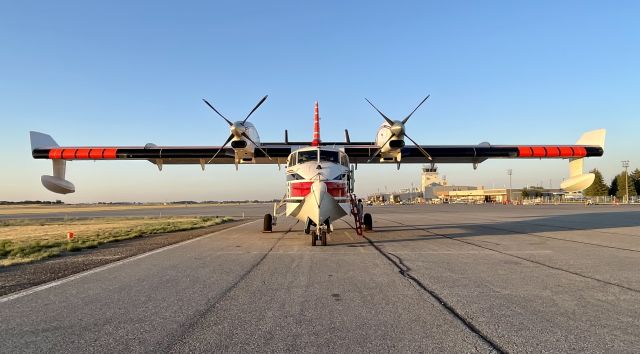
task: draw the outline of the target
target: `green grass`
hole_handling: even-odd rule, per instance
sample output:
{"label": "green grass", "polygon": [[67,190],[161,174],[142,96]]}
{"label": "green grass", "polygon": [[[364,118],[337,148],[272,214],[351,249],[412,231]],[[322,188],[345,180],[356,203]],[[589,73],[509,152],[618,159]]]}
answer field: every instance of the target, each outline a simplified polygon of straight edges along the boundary
{"label": "green grass", "polygon": [[[62,238],[54,240],[37,240],[29,239],[22,241],[18,238],[10,240],[0,240],[0,266],[31,262],[61,255],[67,252],[78,252],[84,249],[95,248],[107,243],[115,242],[155,234],[199,229],[225,223],[234,219],[226,217],[194,217],[190,218],[172,218],[168,220],[160,218],[142,218],[146,222],[142,225],[124,228],[115,226],[105,226],[104,230],[88,234],[78,235],[72,242]],[[22,227],[37,226],[45,227],[49,225],[60,224],[60,220],[40,219],[42,220],[12,220],[0,222],[0,226]],[[109,221],[113,222],[114,218],[110,218]]]}

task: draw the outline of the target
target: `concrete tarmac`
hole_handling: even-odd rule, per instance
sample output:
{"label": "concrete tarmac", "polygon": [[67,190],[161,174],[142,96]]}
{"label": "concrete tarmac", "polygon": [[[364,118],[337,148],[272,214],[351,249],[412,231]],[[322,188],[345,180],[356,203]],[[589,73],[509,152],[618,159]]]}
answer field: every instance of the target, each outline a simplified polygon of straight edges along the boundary
{"label": "concrete tarmac", "polygon": [[3,352],[153,352],[202,352],[293,351],[316,352],[639,352],[640,342],[640,207],[444,205],[366,208],[374,215],[375,231],[360,239],[351,228],[349,219],[338,222],[327,247],[311,247],[309,239],[292,219],[285,219],[273,233],[260,233],[261,220],[161,249],[55,282],[0,298],[0,340]]}

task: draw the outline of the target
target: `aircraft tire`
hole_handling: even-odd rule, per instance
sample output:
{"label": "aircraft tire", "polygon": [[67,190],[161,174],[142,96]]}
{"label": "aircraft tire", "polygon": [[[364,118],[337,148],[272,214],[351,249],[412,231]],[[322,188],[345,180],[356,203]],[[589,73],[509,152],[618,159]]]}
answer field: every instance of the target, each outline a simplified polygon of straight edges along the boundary
{"label": "aircraft tire", "polygon": [[326,231],[322,231],[321,234],[321,244],[322,246],[326,246],[327,244],[327,233]]}
{"label": "aircraft tire", "polygon": [[373,228],[373,223],[371,214],[367,213],[365,213],[363,217],[364,230],[369,231],[371,231]]}
{"label": "aircraft tire", "polygon": [[272,232],[272,215],[270,214],[266,214],[264,215],[263,232]]}
{"label": "aircraft tire", "polygon": [[315,231],[312,231],[311,234],[311,246],[316,246],[316,237],[317,235]]}

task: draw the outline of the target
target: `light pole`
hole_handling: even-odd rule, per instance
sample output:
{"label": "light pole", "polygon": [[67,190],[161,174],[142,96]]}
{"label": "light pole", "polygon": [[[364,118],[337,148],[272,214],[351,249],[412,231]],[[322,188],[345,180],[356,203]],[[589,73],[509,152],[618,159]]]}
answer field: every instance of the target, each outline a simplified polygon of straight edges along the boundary
{"label": "light pole", "polygon": [[630,203],[629,202],[629,198],[628,181],[628,174],[629,160],[626,160],[622,161],[622,163],[623,168],[625,168],[625,184],[626,194],[625,192],[626,198],[626,204]]}
{"label": "light pole", "polygon": [[507,202],[509,203],[511,202],[512,184],[512,169],[508,169],[507,172],[507,173],[509,177],[509,190],[507,194]]}

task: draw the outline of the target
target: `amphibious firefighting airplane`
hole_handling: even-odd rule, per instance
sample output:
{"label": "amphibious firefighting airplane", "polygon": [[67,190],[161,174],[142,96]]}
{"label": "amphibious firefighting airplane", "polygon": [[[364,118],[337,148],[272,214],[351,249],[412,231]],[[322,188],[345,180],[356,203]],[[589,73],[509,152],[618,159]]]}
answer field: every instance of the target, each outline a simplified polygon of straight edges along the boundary
{"label": "amphibious firefighting airplane", "polygon": [[[284,142],[266,143],[260,141],[256,127],[247,120],[267,100],[265,95],[243,120],[232,122],[203,98],[204,103],[228,124],[231,133],[222,146],[158,146],[151,143],[137,147],[60,147],[51,136],[37,132],[30,132],[32,154],[35,159],[51,159],[53,163],[53,176],[43,175],[41,181],[45,188],[53,192],[63,194],[75,192],[75,186],[65,179],[66,162],[72,160],[149,160],[161,170],[164,164],[200,164],[203,171],[206,164],[235,164],[237,170],[240,164],[286,164],[287,191],[281,202],[275,204],[273,214],[265,214],[263,231],[271,231],[280,215],[292,216],[303,222],[305,234],[311,234],[311,243],[314,247],[318,241],[323,245],[327,245],[327,234],[331,232],[336,221],[351,212],[354,216],[357,232],[362,233],[362,219],[366,230],[373,228],[371,214],[359,215],[355,206],[354,183],[355,170],[359,163],[395,163],[399,169],[402,163],[471,163],[474,169],[482,162],[491,158],[556,158],[569,159],[570,177],[560,185],[566,191],[581,191],[591,185],[595,177],[592,173],[583,174],[583,157],[602,156],[606,131],[602,129],[584,133],[575,145],[531,145],[495,146],[485,142],[478,145],[420,145],[407,134],[405,125],[414,113],[430,96],[425,97],[403,120],[392,120],[367,100],[383,119],[374,142],[352,142],[346,129],[344,142],[325,142],[320,139],[319,113],[317,101],[315,105],[313,141],[309,142],[291,142],[285,129]],[[406,138],[414,145],[405,145]]]}

